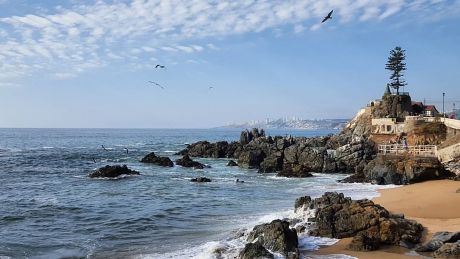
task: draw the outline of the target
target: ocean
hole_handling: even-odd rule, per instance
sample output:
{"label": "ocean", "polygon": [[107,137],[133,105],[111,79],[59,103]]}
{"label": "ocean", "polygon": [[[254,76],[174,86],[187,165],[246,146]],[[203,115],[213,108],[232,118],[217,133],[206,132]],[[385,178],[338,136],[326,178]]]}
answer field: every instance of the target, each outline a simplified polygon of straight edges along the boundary
{"label": "ocean", "polygon": [[[202,170],[178,167],[166,168],[140,163],[140,159],[150,152],[176,159],[175,153],[185,148],[185,144],[203,140],[214,141],[239,139],[240,130],[226,129],[33,129],[0,129],[0,258],[233,258],[245,244],[240,234],[258,224],[265,223],[277,218],[292,217],[295,198],[306,195],[317,197],[328,191],[338,191],[354,198],[371,198],[376,196],[378,186],[367,184],[343,184],[336,181],[346,176],[338,174],[315,174],[312,178],[298,179],[279,178],[272,174],[260,174],[255,170],[227,167],[228,159],[195,159],[212,167]],[[116,180],[87,178],[90,172],[103,165],[126,164],[129,168],[139,171],[141,175]],[[337,133],[332,130],[268,130],[269,135],[317,136]],[[319,245],[332,244],[335,240],[323,238],[314,238],[303,235],[300,239],[301,250],[308,251],[317,249]],[[204,176],[212,179],[211,183],[193,183],[189,180],[198,176]],[[236,179],[244,180],[244,184],[235,183]]]}

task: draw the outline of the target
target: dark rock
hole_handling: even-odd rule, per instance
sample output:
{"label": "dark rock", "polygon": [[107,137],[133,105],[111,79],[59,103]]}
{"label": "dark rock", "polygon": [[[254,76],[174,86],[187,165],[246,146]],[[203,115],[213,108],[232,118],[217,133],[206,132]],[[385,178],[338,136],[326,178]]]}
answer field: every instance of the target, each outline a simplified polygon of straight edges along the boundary
{"label": "dark rock", "polygon": [[[360,200],[352,200],[342,194],[327,192],[322,197],[309,201],[309,209],[315,209],[315,227],[310,231],[310,235],[337,238],[342,238],[353,237],[359,234],[363,235],[355,240],[355,244],[356,249],[368,249],[364,247],[370,246],[368,248],[376,247],[380,244],[385,245],[395,245],[412,246],[420,241],[423,230],[423,226],[414,221],[398,217],[393,217],[386,209],[379,205],[375,204],[371,201],[366,199]],[[301,200],[308,201],[308,197],[303,197]]]}
{"label": "dark rock", "polygon": [[379,155],[366,166],[363,173],[366,182],[373,182],[381,184],[408,184],[430,180],[439,179],[444,179],[452,176],[452,173],[444,169],[444,168],[437,158],[425,157],[415,157],[391,156]]}
{"label": "dark rock", "polygon": [[301,178],[310,177],[314,176],[309,172],[312,171],[308,168],[302,165],[285,165],[285,166],[282,171],[277,174],[278,177],[286,177],[290,178],[292,177]]}
{"label": "dark rock", "polygon": [[304,197],[297,198],[295,202],[295,211],[296,211],[301,208],[305,208],[307,209],[309,208],[312,201],[311,197],[309,196],[302,196]]}
{"label": "dark rock", "polygon": [[249,168],[259,168],[261,164],[265,157],[265,154],[260,150],[250,150],[248,151],[242,151],[238,158],[238,165],[242,167]]}
{"label": "dark rock", "polygon": [[266,258],[270,259],[274,258],[273,254],[272,254],[264,247],[258,242],[254,242],[256,243],[250,243],[246,244],[244,248],[240,253],[238,257],[240,259],[266,259]]}
{"label": "dark rock", "polygon": [[129,169],[126,165],[120,166],[119,165],[111,166],[107,165],[107,166],[100,168],[88,175],[91,178],[116,178],[122,175],[139,175],[140,173],[136,171]]}
{"label": "dark rock", "polygon": [[140,162],[146,163],[150,163],[161,166],[166,167],[173,167],[174,165],[172,161],[167,157],[162,157],[156,156],[154,152],[151,152],[151,153],[145,156]]}
{"label": "dark rock", "polygon": [[251,233],[249,234],[248,239],[249,242],[252,242],[256,240],[262,244],[266,248],[272,251],[282,253],[286,255],[290,253],[298,253],[298,240],[297,233],[295,229],[290,229],[288,221],[275,220],[270,223],[255,226]]}
{"label": "dark rock", "polygon": [[262,173],[272,173],[281,170],[283,162],[283,159],[281,154],[279,153],[280,154],[275,154],[265,158],[260,164],[259,172]]}
{"label": "dark rock", "polygon": [[434,252],[434,257],[437,258],[453,258],[457,259],[460,258],[460,241],[458,241],[454,243],[446,243],[439,248],[439,249]]}
{"label": "dark rock", "polygon": [[197,177],[199,178],[195,178],[191,179],[191,182],[197,182],[201,183],[206,182],[211,182],[211,179],[204,177]]}
{"label": "dark rock", "polygon": [[239,165],[235,162],[236,161],[230,160],[227,165],[228,166],[230,167],[237,166]]}
{"label": "dark rock", "polygon": [[180,159],[176,160],[176,164],[185,167],[192,167],[196,169],[203,169],[209,166],[207,166],[203,164],[192,160],[188,155],[184,155],[182,159]]}
{"label": "dark rock", "polygon": [[253,128],[252,131],[248,131],[248,130],[242,132],[240,136],[240,144],[245,145],[251,142],[251,141],[260,137],[265,137],[265,132],[263,129]]}
{"label": "dark rock", "polygon": [[431,252],[435,251],[441,247],[444,243],[453,243],[459,240],[460,240],[460,232],[438,232],[434,233],[431,239],[415,249],[418,252]]}
{"label": "dark rock", "polygon": [[351,242],[348,246],[349,250],[360,251],[371,251],[378,250],[380,246],[380,239],[374,237],[370,237],[364,233],[360,233],[353,237],[353,238]]}

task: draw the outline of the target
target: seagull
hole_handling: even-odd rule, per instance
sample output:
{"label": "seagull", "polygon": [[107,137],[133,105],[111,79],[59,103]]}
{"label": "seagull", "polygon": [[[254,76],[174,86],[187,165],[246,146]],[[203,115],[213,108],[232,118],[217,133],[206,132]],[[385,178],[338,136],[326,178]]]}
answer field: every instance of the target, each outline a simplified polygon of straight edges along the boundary
{"label": "seagull", "polygon": [[323,23],[330,19],[332,19],[332,16],[333,10],[329,12],[327,16],[323,19],[321,23]]}
{"label": "seagull", "polygon": [[210,86],[209,89],[214,89],[214,87]]}
{"label": "seagull", "polygon": [[157,68],[165,68],[165,66],[164,65],[160,65],[158,64],[154,67]]}
{"label": "seagull", "polygon": [[129,149],[127,148],[125,148],[127,155],[129,153]]}
{"label": "seagull", "polygon": [[97,163],[96,159],[94,158],[92,158],[93,162],[96,163]]}
{"label": "seagull", "polygon": [[162,89],[166,89],[164,87],[157,83],[152,81],[148,81],[148,82],[153,84],[156,85]]}
{"label": "seagull", "polygon": [[102,149],[106,151],[107,151],[109,150],[105,148],[104,145],[101,145]]}

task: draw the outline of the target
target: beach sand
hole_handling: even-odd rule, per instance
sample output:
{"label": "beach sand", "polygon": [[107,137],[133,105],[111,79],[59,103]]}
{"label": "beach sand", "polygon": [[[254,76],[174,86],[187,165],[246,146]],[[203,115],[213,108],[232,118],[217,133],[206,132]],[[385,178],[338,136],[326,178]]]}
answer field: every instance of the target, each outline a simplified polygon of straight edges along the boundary
{"label": "beach sand", "polygon": [[[427,229],[423,239],[429,238],[433,233],[439,231],[460,231],[460,193],[455,193],[460,187],[460,181],[442,180],[425,182],[392,189],[386,189],[379,191],[381,196],[372,200],[381,205],[390,211],[396,213],[403,213],[406,218],[413,219],[422,224]],[[351,240],[351,238],[341,240],[333,246],[322,248],[314,254],[320,255],[343,254],[365,259],[370,258],[383,258],[387,259],[400,258],[417,258],[406,254],[410,251],[406,249],[395,247],[390,247],[371,252],[356,252],[345,249]]]}

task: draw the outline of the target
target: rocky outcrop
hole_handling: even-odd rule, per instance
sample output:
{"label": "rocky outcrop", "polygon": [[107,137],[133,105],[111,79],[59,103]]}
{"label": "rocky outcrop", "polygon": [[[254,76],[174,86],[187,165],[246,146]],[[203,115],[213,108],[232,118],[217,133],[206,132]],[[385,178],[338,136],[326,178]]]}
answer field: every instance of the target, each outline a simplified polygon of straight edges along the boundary
{"label": "rocky outcrop", "polygon": [[192,160],[188,155],[184,155],[182,159],[178,159],[176,160],[176,164],[184,167],[192,167],[196,169],[203,169],[208,167],[210,167],[203,164]]}
{"label": "rocky outcrop", "polygon": [[119,165],[111,166],[107,165],[107,166],[100,168],[88,175],[91,178],[117,178],[123,175],[139,175],[140,173],[136,171],[129,169],[126,165],[120,166]]}
{"label": "rocky outcrop", "polygon": [[442,245],[439,249],[434,252],[433,256],[436,258],[449,258],[456,259],[460,258],[460,241],[458,241],[454,243],[446,243]]}
{"label": "rocky outcrop", "polygon": [[241,259],[273,259],[274,255],[269,252],[263,245],[258,242],[254,242],[256,243],[250,243],[246,244],[244,248],[239,254],[238,258]]}
{"label": "rocky outcrop", "polygon": [[306,172],[343,173],[354,173],[360,165],[364,165],[376,156],[376,149],[373,142],[369,141],[364,138],[359,138],[353,135],[356,131],[352,130],[359,128],[361,124],[359,119],[355,126],[351,126],[347,130],[340,134],[335,136],[315,137],[311,138],[297,137],[298,138],[277,136],[275,137],[265,136],[265,131],[254,129],[251,131],[246,130],[241,133],[240,141],[231,143],[223,142],[211,143],[203,141],[192,144],[177,154],[194,156],[198,157],[231,158],[237,159],[239,166],[245,168],[258,169],[260,173],[271,173],[278,172],[281,176],[300,177],[309,176]]}
{"label": "rocky outcrop", "polygon": [[452,243],[457,241],[460,240],[460,232],[438,232],[434,233],[431,239],[418,247],[416,249],[417,252],[431,252],[435,251],[441,247],[444,243]]}
{"label": "rocky outcrop", "polygon": [[154,164],[159,166],[168,167],[173,167],[174,165],[172,161],[167,157],[165,157],[155,156],[157,155],[153,152],[150,153],[143,158],[142,158],[140,162],[145,163],[149,163]]}
{"label": "rocky outcrop", "polygon": [[238,166],[238,165],[235,161],[231,160],[227,163],[227,166],[231,167]]}
{"label": "rocky outcrop", "polygon": [[367,199],[359,200],[353,200],[341,194],[333,192],[327,192],[321,197],[316,199],[312,199],[308,196],[300,198],[296,202],[297,212],[301,207],[305,210],[315,210],[315,214],[313,228],[309,233],[310,235],[334,238],[341,238],[354,237],[349,248],[360,251],[375,250],[381,245],[394,245],[406,247],[411,247],[418,243],[422,236],[423,226],[414,221],[405,219],[402,215],[393,215],[381,206]]}
{"label": "rocky outcrop", "polygon": [[398,184],[396,185],[408,184],[430,180],[448,178],[454,176],[454,174],[444,169],[443,165],[439,162],[437,158],[431,157],[394,156],[388,155],[379,155],[377,158],[371,161],[364,167],[363,171],[356,174],[349,178],[344,180],[344,182],[372,182],[380,184]]}
{"label": "rocky outcrop", "polygon": [[194,182],[203,183],[206,182],[211,182],[212,180],[208,178],[204,177],[197,177],[199,178],[194,178],[189,181]]}
{"label": "rocky outcrop", "polygon": [[295,165],[287,164],[289,165],[285,165],[282,171],[277,174],[278,177],[286,177],[290,178],[293,177],[300,178],[311,177],[313,176],[311,173],[310,169],[302,165]]}
{"label": "rocky outcrop", "polygon": [[247,242],[255,242],[259,243],[268,250],[281,253],[287,256],[292,258],[299,254],[298,247],[298,238],[296,230],[289,227],[289,223],[286,221],[279,220],[275,220],[270,223],[258,225],[253,228],[248,237]]}
{"label": "rocky outcrop", "polygon": [[380,104],[375,106],[372,112],[373,118],[384,118],[388,117],[395,118],[403,118],[406,116],[411,115],[413,111],[411,97],[408,95],[390,95],[392,94],[383,96],[382,100]]}

